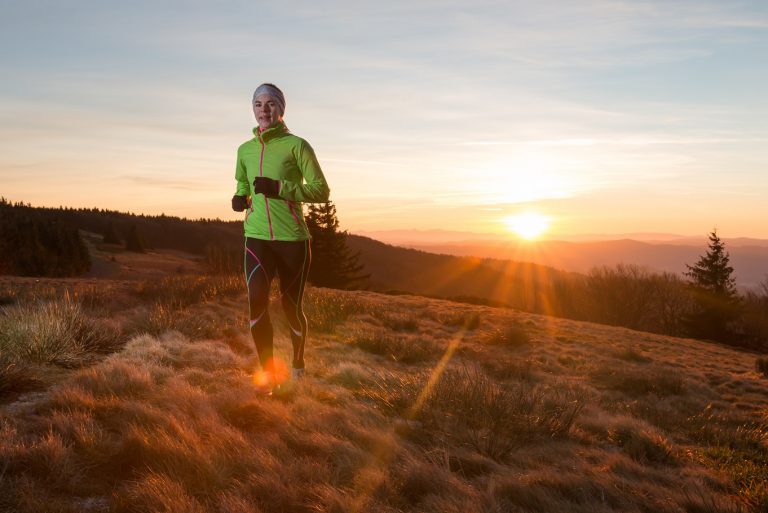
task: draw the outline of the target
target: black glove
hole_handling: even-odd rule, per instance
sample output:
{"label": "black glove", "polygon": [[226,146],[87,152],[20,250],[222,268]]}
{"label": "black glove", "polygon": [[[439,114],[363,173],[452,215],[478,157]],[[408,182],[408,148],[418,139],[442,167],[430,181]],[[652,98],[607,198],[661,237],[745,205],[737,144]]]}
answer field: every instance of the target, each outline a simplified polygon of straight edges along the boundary
{"label": "black glove", "polygon": [[248,200],[247,196],[234,195],[232,198],[232,209],[237,212],[242,212],[248,208]]}
{"label": "black glove", "polygon": [[270,198],[275,198],[279,197],[280,185],[279,181],[270,178],[264,177],[256,177],[253,182],[254,188],[254,193],[261,193]]}

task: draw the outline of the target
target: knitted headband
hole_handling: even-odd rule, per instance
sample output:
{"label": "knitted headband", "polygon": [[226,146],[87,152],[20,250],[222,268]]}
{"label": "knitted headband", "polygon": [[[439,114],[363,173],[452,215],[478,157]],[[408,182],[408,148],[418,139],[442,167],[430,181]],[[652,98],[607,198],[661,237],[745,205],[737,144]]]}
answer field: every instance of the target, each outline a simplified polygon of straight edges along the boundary
{"label": "knitted headband", "polygon": [[274,98],[280,108],[282,113],[284,114],[286,105],[285,98],[282,92],[278,87],[273,84],[269,83],[264,83],[257,87],[253,95],[253,102],[255,102],[258,95],[266,94]]}

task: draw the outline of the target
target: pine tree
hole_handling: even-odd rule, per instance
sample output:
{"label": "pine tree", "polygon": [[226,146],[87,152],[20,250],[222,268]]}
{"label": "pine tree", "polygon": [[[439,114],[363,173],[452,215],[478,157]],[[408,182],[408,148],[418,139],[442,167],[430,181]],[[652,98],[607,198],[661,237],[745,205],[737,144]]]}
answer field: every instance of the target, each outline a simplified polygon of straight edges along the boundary
{"label": "pine tree", "polygon": [[308,279],[314,285],[348,290],[362,287],[370,275],[363,273],[364,266],[359,262],[360,254],[352,252],[347,244],[347,231],[339,231],[339,223],[336,213],[336,209],[332,202],[317,204],[310,204],[306,220],[312,239],[312,262]]}
{"label": "pine tree", "polygon": [[717,297],[728,300],[736,296],[735,281],[732,275],[734,270],[729,264],[730,255],[725,249],[725,243],[717,236],[716,229],[709,234],[709,244],[707,253],[700,257],[699,261],[693,266],[686,264],[688,270],[685,275],[692,279],[693,285]]}
{"label": "pine tree", "polygon": [[693,313],[687,319],[690,335],[697,338],[706,338],[726,342],[733,342],[735,334],[729,325],[735,320],[739,313],[739,300],[735,286],[734,269],[729,264],[729,254],[725,249],[725,245],[714,229],[709,235],[709,241],[708,250],[693,266],[686,264],[688,270],[684,274],[691,279],[690,284],[693,290],[696,307]]}
{"label": "pine tree", "polygon": [[144,239],[139,232],[136,224],[132,224],[129,228],[125,240],[126,250],[134,252],[145,253],[146,251],[146,243]]}
{"label": "pine tree", "polygon": [[109,221],[103,234],[103,243],[112,244],[120,244],[122,241],[116,229],[113,221]]}

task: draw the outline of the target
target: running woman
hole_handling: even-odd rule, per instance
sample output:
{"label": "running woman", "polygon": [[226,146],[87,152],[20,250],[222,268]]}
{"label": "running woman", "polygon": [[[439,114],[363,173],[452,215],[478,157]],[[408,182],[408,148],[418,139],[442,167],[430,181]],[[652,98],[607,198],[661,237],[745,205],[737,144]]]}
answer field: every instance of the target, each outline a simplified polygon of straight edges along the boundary
{"label": "running woman", "polygon": [[244,263],[250,314],[250,329],[257,351],[263,374],[259,386],[269,392],[275,384],[275,364],[273,354],[273,329],[268,310],[270,285],[276,274],[279,278],[281,303],[289,325],[293,349],[292,379],[301,379],[305,373],[304,350],[307,333],[307,320],[302,308],[302,298],[310,264],[310,235],[303,216],[302,202],[327,202],[329,197],[329,187],[312,149],[306,141],[290,133],[283,120],[286,104],[284,94],[274,84],[264,83],[255,90],[252,101],[253,113],[259,126],[253,129],[254,137],[238,147],[235,177],[238,186],[232,200],[232,210],[245,213],[244,227],[245,237]]}

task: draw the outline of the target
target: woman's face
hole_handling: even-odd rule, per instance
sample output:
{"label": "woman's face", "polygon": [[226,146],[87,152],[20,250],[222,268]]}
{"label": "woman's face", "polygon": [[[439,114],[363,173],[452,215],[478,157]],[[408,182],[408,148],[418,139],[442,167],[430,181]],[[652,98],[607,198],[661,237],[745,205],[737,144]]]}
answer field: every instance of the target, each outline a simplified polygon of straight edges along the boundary
{"label": "woman's face", "polygon": [[273,97],[267,94],[262,94],[257,96],[253,103],[253,112],[258,124],[261,129],[265,129],[270,127],[282,120],[282,116],[283,114],[279,106]]}

